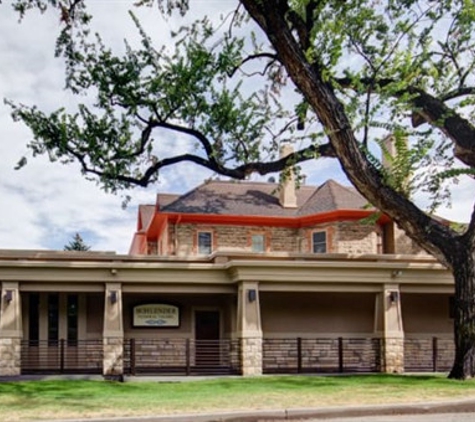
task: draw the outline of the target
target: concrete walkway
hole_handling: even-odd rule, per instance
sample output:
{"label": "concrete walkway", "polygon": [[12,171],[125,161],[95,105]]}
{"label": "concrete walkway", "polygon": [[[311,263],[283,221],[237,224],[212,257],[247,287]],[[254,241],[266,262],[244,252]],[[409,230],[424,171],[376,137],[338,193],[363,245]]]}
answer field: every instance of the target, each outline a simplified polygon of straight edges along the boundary
{"label": "concrete walkway", "polygon": [[135,417],[121,417],[94,419],[71,419],[63,422],[242,422],[256,422],[288,420],[298,420],[313,419],[322,420],[334,418],[342,418],[391,415],[443,414],[448,413],[474,413],[475,421],[475,399],[468,400],[456,400],[448,402],[405,404],[340,407],[312,408],[298,408],[275,410],[261,410],[214,412],[205,414],[199,413],[193,413],[172,415]]}

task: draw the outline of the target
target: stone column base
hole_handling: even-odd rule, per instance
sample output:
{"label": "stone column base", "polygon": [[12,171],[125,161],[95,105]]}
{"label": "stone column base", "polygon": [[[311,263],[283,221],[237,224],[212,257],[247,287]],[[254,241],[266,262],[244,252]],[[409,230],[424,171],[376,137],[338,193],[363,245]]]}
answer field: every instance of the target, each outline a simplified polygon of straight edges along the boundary
{"label": "stone column base", "polygon": [[249,376],[262,375],[263,370],[262,337],[255,337],[251,338],[241,338],[241,368],[243,376]]}
{"label": "stone column base", "polygon": [[21,374],[21,339],[17,338],[0,338],[0,376],[17,376]]}
{"label": "stone column base", "polygon": [[395,373],[399,374],[404,372],[404,338],[383,338],[382,357],[382,371],[386,373]]}
{"label": "stone column base", "polygon": [[105,337],[103,341],[103,376],[113,378],[122,377],[124,372],[124,355],[123,338],[109,338]]}

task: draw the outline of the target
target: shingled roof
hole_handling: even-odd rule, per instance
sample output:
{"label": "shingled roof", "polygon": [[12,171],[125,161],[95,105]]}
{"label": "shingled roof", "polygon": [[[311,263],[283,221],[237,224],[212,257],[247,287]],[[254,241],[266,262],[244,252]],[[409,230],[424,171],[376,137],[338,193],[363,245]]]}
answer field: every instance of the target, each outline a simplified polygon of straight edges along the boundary
{"label": "shingled roof", "polygon": [[362,209],[368,202],[353,188],[343,186],[333,180],[328,181],[318,187],[305,185],[296,190],[297,202],[297,208],[284,208],[280,205],[278,197],[278,184],[274,183],[225,181],[212,180],[204,183],[191,191],[172,200],[169,195],[158,194],[157,203],[161,212],[204,214],[260,216],[289,217],[310,215],[329,211]]}

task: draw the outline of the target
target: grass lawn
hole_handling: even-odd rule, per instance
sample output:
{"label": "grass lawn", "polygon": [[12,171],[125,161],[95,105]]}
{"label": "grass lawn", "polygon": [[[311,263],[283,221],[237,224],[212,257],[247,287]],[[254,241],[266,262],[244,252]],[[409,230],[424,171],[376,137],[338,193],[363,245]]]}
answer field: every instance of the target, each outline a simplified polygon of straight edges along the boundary
{"label": "grass lawn", "polygon": [[182,382],[131,382],[121,383],[101,381],[40,381],[6,382],[0,383],[0,418],[3,422],[117,416],[132,416],[176,413],[201,412],[212,410],[273,409],[296,407],[316,407],[363,404],[400,403],[423,401],[439,401],[454,398],[475,398],[475,381],[453,381],[440,376],[403,376],[377,375],[338,376],[325,377],[313,376],[285,376],[246,378],[224,378],[204,381]]}

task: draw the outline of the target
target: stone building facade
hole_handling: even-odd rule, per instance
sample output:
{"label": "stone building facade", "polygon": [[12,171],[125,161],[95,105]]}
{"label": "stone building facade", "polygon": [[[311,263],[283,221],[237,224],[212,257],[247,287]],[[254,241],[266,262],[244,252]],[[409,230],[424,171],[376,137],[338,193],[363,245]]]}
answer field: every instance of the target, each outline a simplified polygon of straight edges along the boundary
{"label": "stone building facade", "polygon": [[319,186],[303,186],[299,189],[267,183],[210,181],[183,195],[158,195],[156,204],[139,207],[137,228],[129,255],[86,252],[0,251],[0,376],[39,373],[101,373],[108,377],[152,373],[171,374],[236,373],[249,376],[270,373],[368,371],[394,372],[449,369],[453,353],[451,303],[453,280],[449,272],[402,234],[387,217],[375,213],[354,190],[331,181]]}

